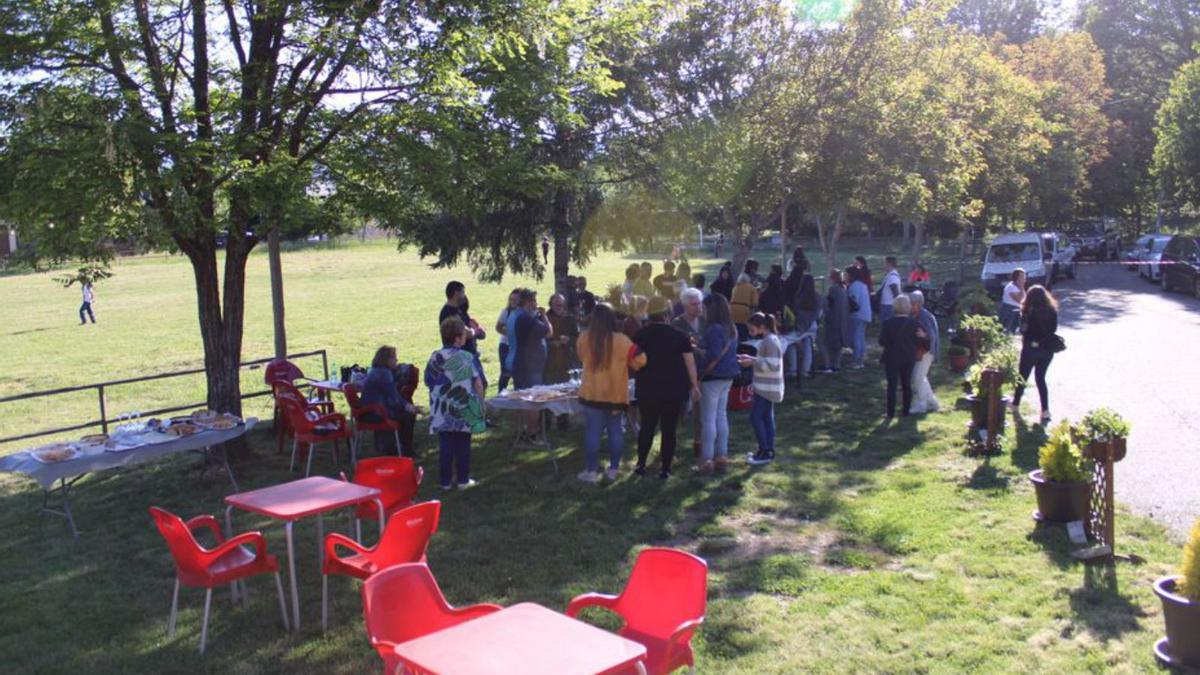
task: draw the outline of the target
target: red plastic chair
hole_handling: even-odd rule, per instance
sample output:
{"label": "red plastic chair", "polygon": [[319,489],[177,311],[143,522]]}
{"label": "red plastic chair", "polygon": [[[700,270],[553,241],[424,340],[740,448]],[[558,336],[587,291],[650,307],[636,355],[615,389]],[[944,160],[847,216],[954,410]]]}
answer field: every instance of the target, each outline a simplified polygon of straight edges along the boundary
{"label": "red plastic chair", "polygon": [[273,428],[276,434],[277,448],[277,454],[282,453],[285,439],[293,433],[283,412],[281,399],[288,399],[316,412],[322,414],[334,412],[334,404],[331,400],[306,398],[292,382],[294,378],[289,379],[289,375],[302,372],[288,361],[282,361],[286,366],[290,366],[294,371],[288,371],[281,367],[272,376],[270,364],[265,379],[272,390],[275,403],[273,414]]}
{"label": "red plastic chair", "polygon": [[333,458],[336,466],[339,441],[346,440],[348,444],[352,433],[344,416],[338,412],[320,415],[308,408],[303,408],[294,399],[283,397],[277,399],[281,404],[293,432],[293,443],[289,471],[293,471],[299,444],[306,444],[308,453],[305,476],[310,474],[312,461],[317,445],[331,441]]}
{"label": "red plastic chair", "polygon": [[[437,529],[440,512],[440,501],[430,501],[405,508],[389,518],[376,546],[368,548],[340,533],[332,533],[326,536],[324,562],[322,570],[322,630],[327,626],[328,592],[328,575],[344,575],[364,580],[383,569],[402,563],[424,562],[429,540]],[[343,557],[337,556],[339,547],[352,550],[353,554]]]}
{"label": "red plastic chair", "polygon": [[[388,409],[380,403],[362,404],[356,386],[347,384],[343,390],[343,394],[351,413],[351,418],[354,423],[354,430],[351,442],[352,464],[356,465],[357,451],[359,443],[359,433],[366,431],[391,431],[395,437],[397,453],[401,447],[399,432],[402,426],[400,422],[389,418]],[[363,418],[369,415],[380,421],[369,421]]]}
{"label": "red plastic chair", "polygon": [[[362,460],[356,465],[353,483],[360,485],[377,488],[381,491],[380,500],[383,504],[385,512],[385,521],[391,519],[394,513],[413,504],[417,495],[424,473],[423,468],[416,466],[414,460],[408,457],[376,457]],[[356,528],[356,539],[361,542],[361,520],[368,519],[379,520],[378,504],[372,501],[360,504],[355,510]]]}
{"label": "red plastic chair", "polygon": [[503,609],[497,604],[478,604],[461,608],[453,608],[446,601],[428,567],[423,563],[409,563],[390,567],[369,577],[361,588],[366,629],[371,643],[384,662],[386,674],[396,673],[400,663],[393,653],[397,645]]}
{"label": "red plastic chair", "polygon": [[583,608],[593,606],[603,607],[621,616],[625,622],[618,634],[646,646],[647,654],[644,664],[649,674],[669,673],[682,666],[694,667],[694,657],[690,642],[694,632],[704,621],[707,589],[707,564],[703,559],[685,552],[666,548],[647,548],[639,554],[626,587],[619,597],[589,592],[570,600],[566,614],[574,618]]}
{"label": "red plastic chair", "polygon": [[[207,588],[199,652],[203,655],[206,645],[208,624],[213,588],[229,583],[235,604],[238,598],[237,584],[241,580],[243,604],[247,596],[243,579],[253,575],[269,573],[274,574],[285,631],[290,628],[277,557],[266,553],[266,541],[260,531],[247,532],[225,540],[217,521],[212,515],[202,515],[185,522],[178,516],[157,507],[151,507],[149,511],[160,533],[166,542],[176,564],[176,577],[168,626],[168,636],[174,636],[180,585]],[[207,549],[198,543],[193,533],[198,528],[208,528],[218,543],[213,549]],[[242,546],[252,544],[255,548],[252,553]]]}

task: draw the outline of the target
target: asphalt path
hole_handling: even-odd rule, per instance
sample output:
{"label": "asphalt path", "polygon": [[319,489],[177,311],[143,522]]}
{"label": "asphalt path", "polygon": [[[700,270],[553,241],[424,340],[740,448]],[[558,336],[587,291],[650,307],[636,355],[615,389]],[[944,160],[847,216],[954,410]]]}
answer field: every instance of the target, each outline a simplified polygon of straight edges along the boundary
{"label": "asphalt path", "polygon": [[[1168,293],[1119,264],[1080,265],[1076,280],[1062,280],[1051,289],[1060,302],[1059,332],[1068,348],[1056,356],[1048,372],[1051,411],[1055,420],[1067,417],[1075,421],[1091,408],[1108,405],[1129,420],[1132,426],[1126,459],[1116,465],[1114,480],[1117,500],[1165,525],[1177,539],[1182,539],[1200,514],[1200,322],[1200,300],[1180,293]],[[1025,416],[1036,416],[1038,408],[1036,389],[1030,386],[1024,397]]]}

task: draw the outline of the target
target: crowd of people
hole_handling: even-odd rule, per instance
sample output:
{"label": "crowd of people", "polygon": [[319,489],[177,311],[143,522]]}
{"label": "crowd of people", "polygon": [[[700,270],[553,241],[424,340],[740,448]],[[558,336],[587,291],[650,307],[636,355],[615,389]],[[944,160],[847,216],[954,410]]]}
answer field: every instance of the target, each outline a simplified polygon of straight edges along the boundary
{"label": "crowd of people", "polygon": [[[580,380],[585,466],[578,479],[591,483],[619,477],[626,429],[636,428],[637,461],[633,472],[645,476],[655,436],[659,437],[658,477],[668,479],[675,466],[679,423],[690,418],[698,473],[723,473],[729,465],[729,398],[737,382],[739,398],[745,399],[758,448],[746,457],[751,464],[766,464],[775,458],[775,405],[783,400],[786,378],[841,370],[844,351],[850,353],[850,368],[864,368],[867,325],[878,315],[888,396],[887,417],[895,416],[899,391],[901,415],[936,411],[939,406],[926,377],[939,349],[937,320],[925,307],[921,292],[903,293],[895,258],[887,257],[878,291],[866,260],[860,256],[850,268],[830,272],[822,298],[803,249],[797,248],[785,265],[771,265],[764,277],[756,260],[747,260],[735,275],[732,263],[723,264],[710,286],[702,273],[693,275],[688,262],[665,261],[657,275],[651,262],[628,265],[623,282],[599,297],[589,290],[586,277],[568,277],[565,292],[553,294],[543,308],[534,289],[514,288],[494,323],[500,367],[498,391]],[[431,356],[424,373],[431,398],[431,430],[439,436],[442,488],[470,487],[470,435],[486,427],[482,401],[488,385],[479,356],[479,344],[488,334],[470,314],[465,285],[455,280],[446,286],[446,302],[438,317],[443,346]],[[542,432],[542,416],[532,412],[524,417],[521,434],[533,438]],[[607,462],[599,452],[607,439]]]}

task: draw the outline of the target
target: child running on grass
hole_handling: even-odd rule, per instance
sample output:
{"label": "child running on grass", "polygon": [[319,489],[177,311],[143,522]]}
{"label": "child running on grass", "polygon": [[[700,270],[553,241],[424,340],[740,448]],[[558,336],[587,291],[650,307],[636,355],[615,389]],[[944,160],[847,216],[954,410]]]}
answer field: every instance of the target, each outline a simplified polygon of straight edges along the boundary
{"label": "child running on grass", "polygon": [[750,419],[758,444],[758,451],[748,457],[748,462],[753,465],[766,464],[773,460],[775,455],[775,429],[774,406],[783,400],[784,392],[783,351],[782,346],[776,334],[776,325],[774,317],[760,312],[751,316],[748,321],[748,327],[751,338],[760,340],[757,350],[757,356],[738,355],[739,366],[753,368],[753,403],[750,413]]}
{"label": "child running on grass", "polygon": [[483,410],[484,383],[477,360],[463,348],[467,339],[467,331],[462,319],[450,316],[439,325],[444,347],[432,353],[426,368],[424,378],[430,393],[430,430],[439,436],[440,484],[443,490],[451,489],[455,477],[459,488],[471,488],[478,483],[470,475],[471,434],[483,432],[486,428]]}

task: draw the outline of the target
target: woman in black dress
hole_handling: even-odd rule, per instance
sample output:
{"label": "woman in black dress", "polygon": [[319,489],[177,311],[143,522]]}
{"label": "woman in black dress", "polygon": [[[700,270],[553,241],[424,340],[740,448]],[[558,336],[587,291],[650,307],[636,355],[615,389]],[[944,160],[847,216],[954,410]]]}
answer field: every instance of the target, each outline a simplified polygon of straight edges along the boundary
{"label": "woman in black dress", "polygon": [[882,323],[880,331],[879,343],[884,349],[880,360],[884,366],[887,380],[886,398],[887,404],[886,418],[890,419],[894,417],[896,404],[896,385],[900,384],[902,391],[902,401],[901,416],[909,415],[912,398],[912,373],[915,365],[918,337],[920,333],[919,325],[911,316],[911,304],[907,295],[901,294],[895,299],[893,316]]}
{"label": "woman in black dress", "polygon": [[[1030,374],[1034,372],[1041,405],[1041,423],[1049,423],[1048,390],[1045,378],[1047,370],[1054,356],[1056,345],[1059,339],[1056,335],[1058,316],[1058,304],[1049,291],[1041,285],[1033,285],[1027,292],[1021,308],[1020,321],[1022,336],[1022,345],[1019,368],[1023,383],[1028,381]],[[1015,389],[1011,407],[1017,411],[1025,388],[1023,384]]]}

